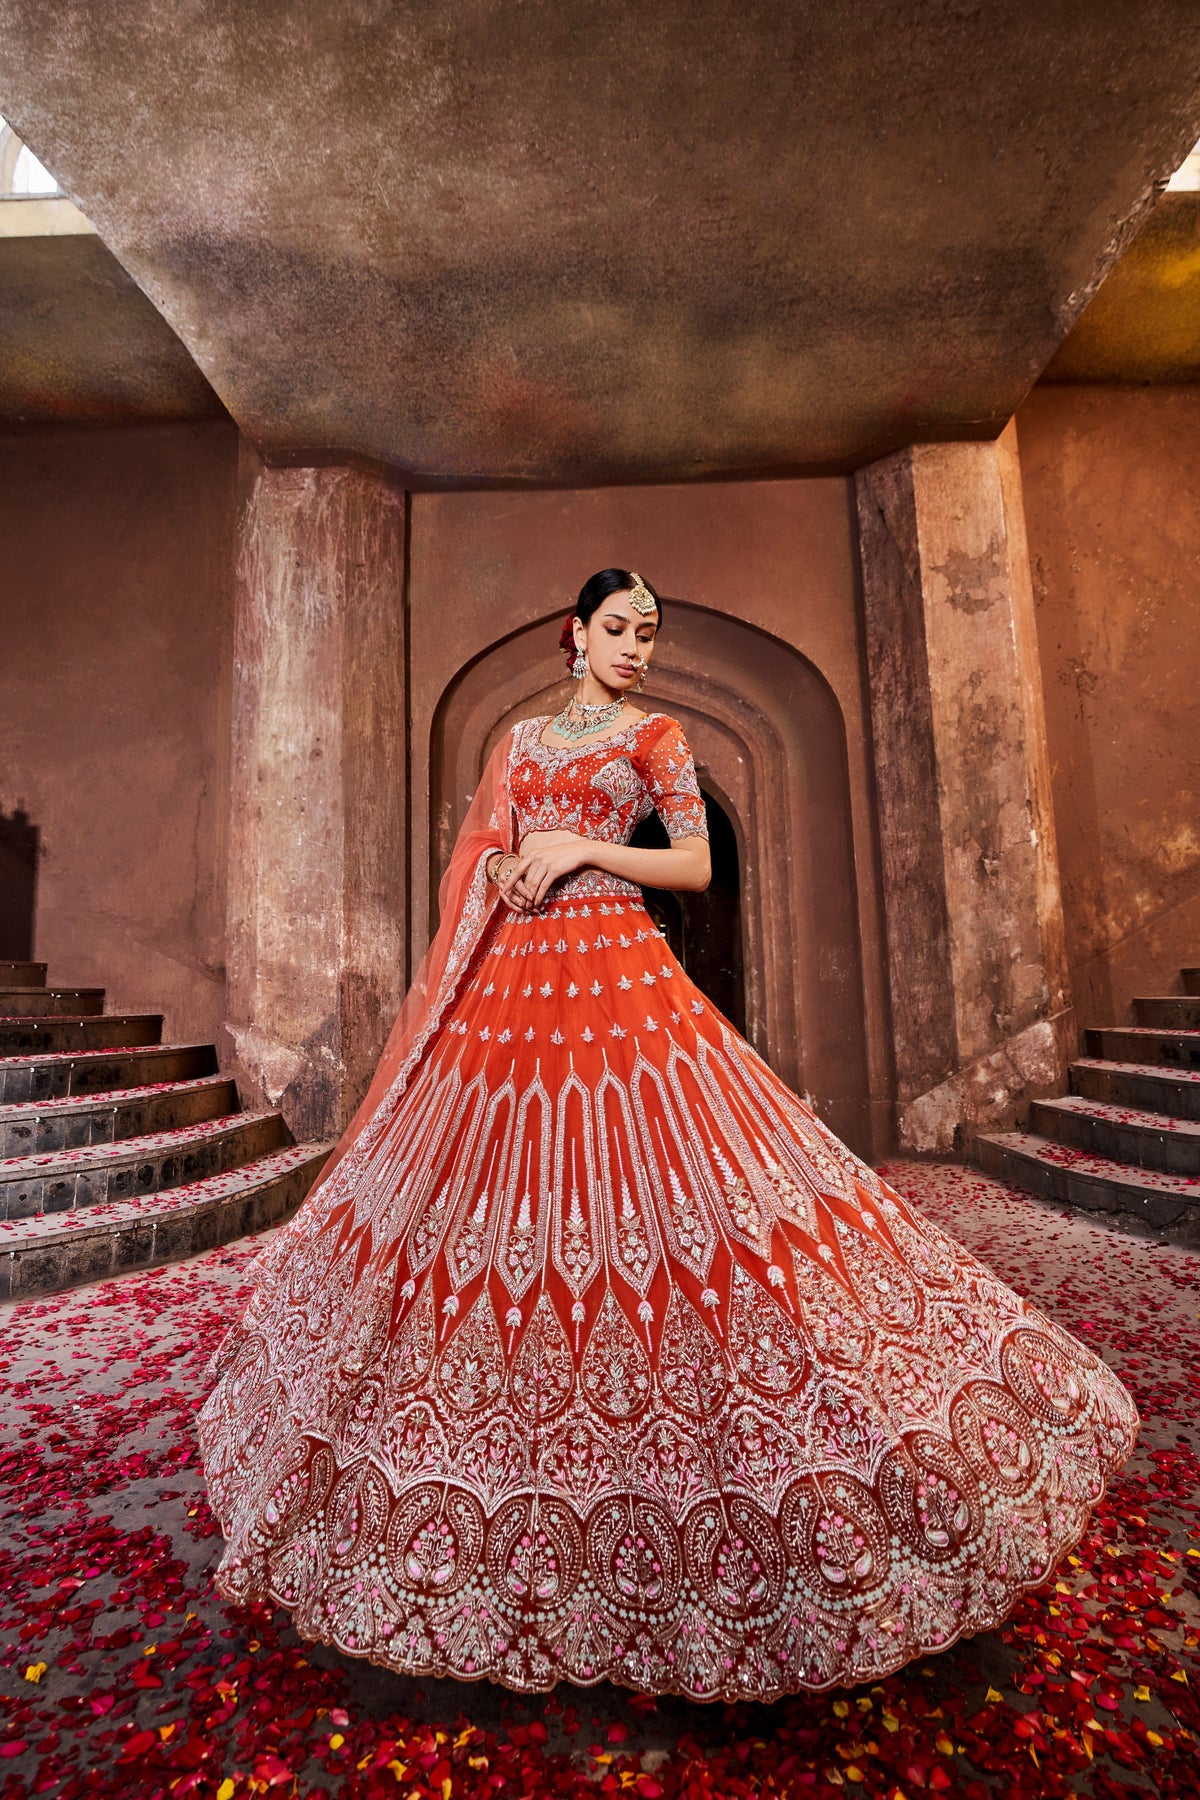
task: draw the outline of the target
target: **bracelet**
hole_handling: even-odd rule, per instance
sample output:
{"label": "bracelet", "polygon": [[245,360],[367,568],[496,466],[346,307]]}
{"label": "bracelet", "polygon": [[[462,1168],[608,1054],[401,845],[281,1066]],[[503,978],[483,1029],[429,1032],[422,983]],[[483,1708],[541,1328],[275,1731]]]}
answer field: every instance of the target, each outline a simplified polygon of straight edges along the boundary
{"label": "bracelet", "polygon": [[515,862],[519,859],[510,851],[500,856],[493,869],[488,871],[489,877],[496,885],[500,886],[499,872],[506,862],[511,861]]}

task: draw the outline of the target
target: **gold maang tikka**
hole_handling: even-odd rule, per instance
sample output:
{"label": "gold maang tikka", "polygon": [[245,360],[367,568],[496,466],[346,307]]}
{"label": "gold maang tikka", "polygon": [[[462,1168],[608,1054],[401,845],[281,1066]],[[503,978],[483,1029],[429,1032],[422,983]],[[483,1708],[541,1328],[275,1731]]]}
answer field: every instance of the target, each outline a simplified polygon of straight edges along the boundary
{"label": "gold maang tikka", "polygon": [[641,614],[647,614],[656,609],[657,602],[636,571],[630,571],[632,578],[633,585],[629,593],[630,604]]}

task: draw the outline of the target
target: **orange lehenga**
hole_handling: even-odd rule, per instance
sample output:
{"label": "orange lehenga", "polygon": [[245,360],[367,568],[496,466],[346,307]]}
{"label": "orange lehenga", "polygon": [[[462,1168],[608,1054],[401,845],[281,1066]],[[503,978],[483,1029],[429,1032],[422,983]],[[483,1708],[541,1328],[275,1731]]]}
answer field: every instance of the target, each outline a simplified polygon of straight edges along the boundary
{"label": "orange lehenga", "polygon": [[700,1698],[755,1698],[865,1681],[999,1621],[1072,1544],[1138,1429],[1133,1401],[1108,1367],[923,1217],[827,1129],[695,987],[653,924],[635,884],[585,868],[559,883],[536,914],[510,913],[483,872],[487,856],[533,829],[560,827],[618,842],[654,807],[674,838],[705,833],[703,805],[686,739],[675,721],[651,712],[613,737],[560,749],[540,743],[541,718],[516,725],[494,752],[441,887],[442,925],[398,1020],[370,1091],[315,1191],[256,1261],[254,1295],[215,1353],[198,1432],[212,1501],[227,1540],[216,1584],[233,1601],[268,1597],[290,1609],[299,1632],[403,1671],[495,1680],[522,1691],[603,1679]]}

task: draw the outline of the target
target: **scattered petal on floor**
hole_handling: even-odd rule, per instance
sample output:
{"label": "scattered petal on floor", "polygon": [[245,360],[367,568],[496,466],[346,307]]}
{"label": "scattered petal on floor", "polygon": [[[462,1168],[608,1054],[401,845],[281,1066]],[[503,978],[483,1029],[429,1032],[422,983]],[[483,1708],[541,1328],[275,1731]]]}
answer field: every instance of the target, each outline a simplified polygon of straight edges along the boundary
{"label": "scattered petal on floor", "polygon": [[1110,1360],[1134,1393],[1145,1421],[1141,1443],[1074,1552],[1038,1593],[1025,1596],[1006,1626],[868,1688],[753,1707],[701,1707],[600,1687],[523,1700],[491,1686],[409,1681],[297,1639],[285,1613],[227,1607],[210,1586],[218,1544],[197,1461],[192,1425],[207,1356],[245,1287],[253,1240],[175,1267],[0,1311],[0,1697],[0,1797],[122,1795],[132,1800],[237,1800],[249,1794],[447,1800],[455,1797],[628,1794],[647,1800],[712,1800],[766,1794],[910,1799],[927,1792],[971,1800],[1200,1794],[1200,1513],[1198,1509],[1200,1256],[1121,1236],[1045,1207],[959,1165],[890,1163],[886,1177],[1041,1306]]}

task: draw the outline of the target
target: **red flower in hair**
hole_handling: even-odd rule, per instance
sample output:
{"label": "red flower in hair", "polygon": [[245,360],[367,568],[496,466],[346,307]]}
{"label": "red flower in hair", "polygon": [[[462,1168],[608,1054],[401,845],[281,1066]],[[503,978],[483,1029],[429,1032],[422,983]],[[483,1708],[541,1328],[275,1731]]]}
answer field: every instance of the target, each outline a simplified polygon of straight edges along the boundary
{"label": "red flower in hair", "polygon": [[568,666],[568,672],[572,673],[572,666],[576,651],[573,632],[574,611],[567,616],[560,635],[559,648],[565,653]]}

